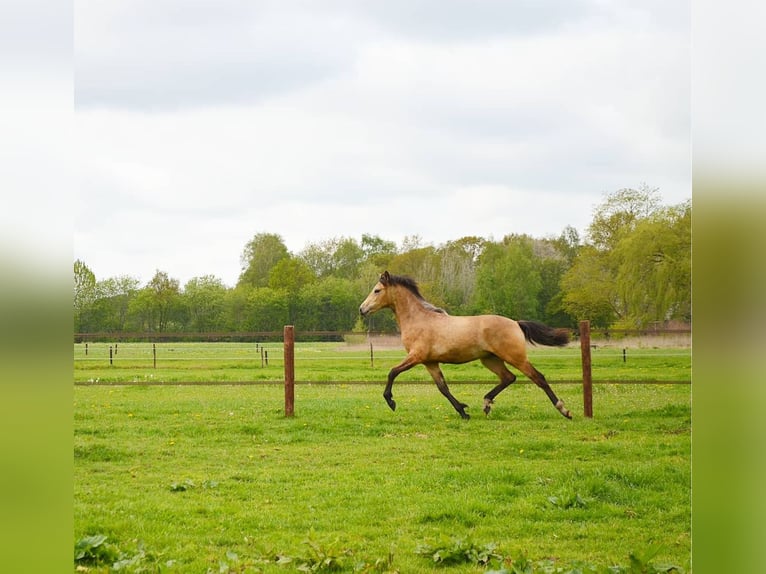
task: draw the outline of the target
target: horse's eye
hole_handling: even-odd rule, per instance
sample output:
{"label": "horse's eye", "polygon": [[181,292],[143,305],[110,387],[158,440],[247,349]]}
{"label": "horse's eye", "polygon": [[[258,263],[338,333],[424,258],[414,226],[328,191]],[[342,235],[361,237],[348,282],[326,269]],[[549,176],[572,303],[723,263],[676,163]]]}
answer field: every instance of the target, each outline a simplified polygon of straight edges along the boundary
{"label": "horse's eye", "polygon": [[374,289],[374,293],[376,294],[380,293],[381,289]]}

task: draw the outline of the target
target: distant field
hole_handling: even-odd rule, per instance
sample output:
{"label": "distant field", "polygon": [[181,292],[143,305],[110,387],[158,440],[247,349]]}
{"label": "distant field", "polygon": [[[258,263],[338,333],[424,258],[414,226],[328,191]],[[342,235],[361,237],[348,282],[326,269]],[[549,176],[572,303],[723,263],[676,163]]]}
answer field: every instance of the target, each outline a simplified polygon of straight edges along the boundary
{"label": "distant field", "polygon": [[[112,347],[112,365],[109,358],[110,343],[89,343],[86,351],[85,343],[73,344],[74,383],[184,383],[278,382],[284,379],[283,346],[277,343],[258,345],[251,343],[181,343],[157,343],[154,349],[151,343],[119,343]],[[295,347],[295,374],[297,382],[384,382],[389,369],[404,357],[404,351],[394,338],[374,342],[371,356],[369,345],[362,343],[297,343]],[[656,347],[648,340],[594,341],[592,352],[594,382],[691,382],[691,349],[687,346]],[[551,383],[581,381],[581,350],[576,343],[566,348],[529,347],[529,358]],[[447,365],[443,368],[448,382],[494,382],[494,376],[477,362],[464,365]],[[431,380],[423,367],[418,367],[399,376],[397,382],[426,382]],[[518,382],[527,382],[521,375]]]}

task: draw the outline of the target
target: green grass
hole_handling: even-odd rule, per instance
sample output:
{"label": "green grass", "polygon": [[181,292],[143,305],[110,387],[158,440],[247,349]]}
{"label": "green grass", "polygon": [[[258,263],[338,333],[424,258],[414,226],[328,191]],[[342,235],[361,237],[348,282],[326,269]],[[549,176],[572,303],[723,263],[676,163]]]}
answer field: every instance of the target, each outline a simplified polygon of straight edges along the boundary
{"label": "green grass", "polygon": [[[463,422],[433,385],[396,385],[397,412],[390,412],[381,396],[382,384],[304,384],[296,387],[296,417],[284,418],[281,385],[139,386],[74,386],[74,540],[103,534],[105,556],[132,557],[139,566],[158,565],[168,572],[291,572],[305,557],[341,560],[348,572],[354,564],[367,563],[368,571],[431,572],[482,572],[477,565],[436,566],[417,549],[447,537],[466,538],[481,546],[495,543],[501,555],[525,553],[530,559],[552,559],[561,567],[579,561],[601,565],[628,564],[630,553],[661,546],[655,560],[690,567],[690,387],[686,385],[595,385],[593,420],[581,417],[581,389],[574,385],[555,386],[556,375],[571,369],[564,349],[561,365],[541,356],[538,365],[574,413],[574,421],[563,419],[537,387],[516,384],[499,396],[489,419],[481,414],[483,387],[453,384],[453,394],[469,405],[474,418]],[[298,379],[319,376],[321,360],[301,370],[303,353],[296,353]],[[377,359],[369,378],[380,382],[394,356]],[[199,373],[223,382],[234,368],[220,372],[205,365]],[[95,370],[75,363],[75,377],[91,377]],[[369,367],[368,363],[347,374],[354,381]],[[185,367],[172,376],[191,376],[193,369]],[[276,556],[292,560],[286,567],[276,564]],[[131,376],[151,371],[134,365]],[[609,369],[622,370],[621,357]],[[261,367],[246,369],[248,378]],[[93,573],[109,569],[87,566]]]}
{"label": "green grass", "polygon": [[[152,344],[148,343],[119,343],[111,366],[109,362],[109,343],[89,343],[86,357],[84,344],[74,344],[74,379],[75,383],[238,382],[277,382],[284,378],[283,349],[281,344],[267,344],[268,365],[262,365],[261,354],[252,343],[157,343],[157,368],[153,366]],[[369,348],[362,345],[348,345],[344,343],[298,343],[295,347],[295,380],[306,382],[384,382],[389,369],[403,359],[405,353],[399,346],[375,348],[371,365]],[[691,352],[690,348],[629,348],[624,362],[621,348],[599,347],[592,350],[592,369],[594,381],[691,381]],[[580,381],[582,376],[580,346],[571,345],[562,349],[539,347],[529,347],[530,361],[551,381]],[[495,381],[494,375],[477,362],[463,365],[446,365],[443,369],[448,382]],[[399,376],[397,382],[422,382],[431,380],[424,368],[418,367]],[[527,379],[519,376],[520,383]]]}

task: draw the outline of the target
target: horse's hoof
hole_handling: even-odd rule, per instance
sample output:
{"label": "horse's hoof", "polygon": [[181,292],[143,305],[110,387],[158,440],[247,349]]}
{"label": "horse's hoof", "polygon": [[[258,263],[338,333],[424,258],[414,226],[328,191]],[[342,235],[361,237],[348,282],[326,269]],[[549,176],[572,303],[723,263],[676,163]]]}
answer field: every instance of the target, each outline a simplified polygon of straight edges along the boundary
{"label": "horse's hoof", "polygon": [[387,403],[391,410],[394,411],[396,410],[396,402],[392,399],[387,399]]}
{"label": "horse's hoof", "polygon": [[461,411],[460,416],[465,420],[466,420],[470,419],[470,415],[468,413],[462,412]]}
{"label": "horse's hoof", "polygon": [[491,410],[491,406],[493,402],[493,401],[489,399],[485,399],[484,404],[483,412],[488,416],[490,414]]}
{"label": "horse's hoof", "polygon": [[563,416],[571,420],[572,418],[571,412],[567,409],[565,407],[563,401],[559,400],[555,405],[555,406]]}

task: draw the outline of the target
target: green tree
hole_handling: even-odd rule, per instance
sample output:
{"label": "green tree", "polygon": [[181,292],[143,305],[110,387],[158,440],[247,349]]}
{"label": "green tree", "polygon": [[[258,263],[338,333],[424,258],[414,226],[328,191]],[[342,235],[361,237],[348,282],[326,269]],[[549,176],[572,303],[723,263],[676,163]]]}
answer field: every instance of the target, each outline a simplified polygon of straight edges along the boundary
{"label": "green tree", "polygon": [[360,246],[362,250],[364,260],[373,264],[381,271],[388,267],[389,262],[397,254],[397,248],[395,242],[383,239],[378,236],[363,234]]}
{"label": "green tree", "polygon": [[649,216],[660,207],[660,197],[657,188],[649,188],[646,184],[642,184],[638,190],[630,188],[624,188],[607,195],[603,203],[595,208],[591,224],[588,229],[588,236],[592,245],[601,250],[608,250],[614,248],[623,236],[630,232],[638,221]]}
{"label": "green tree", "polygon": [[562,307],[571,316],[578,320],[589,320],[593,327],[605,328],[611,326],[622,314],[614,279],[614,266],[609,257],[609,252],[599,250],[590,244],[581,249],[573,265],[564,275],[561,280],[562,296]]}
{"label": "green tree", "polygon": [[289,313],[290,309],[290,296],[286,289],[274,289],[267,287],[253,288],[246,290],[246,304],[243,315],[242,329],[248,331],[281,331],[285,325],[292,323]]}
{"label": "green tree", "polygon": [[351,279],[358,275],[360,265],[364,259],[364,251],[353,238],[335,237],[321,242],[309,244],[299,253],[299,258],[310,267],[318,278],[322,278],[330,276]]}
{"label": "green tree", "polygon": [[141,289],[131,301],[129,309],[139,322],[143,330],[164,332],[171,326],[180,327],[183,306],[180,294],[179,280],[170,278],[166,272],[158,270],[145,287]]}
{"label": "green tree", "polygon": [[569,244],[561,241],[561,237],[557,239],[533,239],[534,263],[540,275],[540,289],[538,293],[538,300],[539,320],[551,325],[562,326],[571,326],[574,322],[572,318],[564,309],[561,303],[561,289],[560,284],[562,278],[571,265],[569,258],[572,249]]}
{"label": "green tree", "polygon": [[299,303],[297,296],[302,287],[316,282],[316,278],[312,270],[303,260],[293,257],[288,257],[278,262],[270,272],[269,287],[275,291],[283,292],[287,295],[288,315],[287,322],[295,325],[299,311]]}
{"label": "green tree", "polygon": [[436,250],[439,261],[439,279],[433,289],[439,293],[437,297],[452,314],[469,314],[473,311],[476,286],[476,270],[479,258],[483,251],[486,241],[481,238],[471,236],[445,243]]}
{"label": "green tree", "polygon": [[80,309],[77,329],[81,332],[119,332],[130,326],[130,317],[129,313],[130,303],[139,289],[140,281],[132,277],[124,275],[97,281],[93,289],[92,301]]}
{"label": "green tree", "polygon": [[336,277],[326,277],[313,284],[307,285],[300,291],[298,299],[299,305],[295,319],[295,324],[304,330],[320,330],[351,331],[359,314],[358,310],[360,301],[353,281]]}
{"label": "green tree", "polygon": [[[436,293],[432,292],[432,287],[438,282],[440,269],[438,253],[433,246],[418,246],[410,249],[401,251],[391,259],[389,269],[391,273],[410,276],[417,281],[424,296],[430,301],[437,305],[443,304]],[[411,244],[420,245],[419,241]]]}
{"label": "green tree", "polygon": [[337,246],[333,254],[333,270],[332,275],[339,278],[348,279],[353,279],[358,273],[360,265],[364,259],[364,253],[360,245],[352,238],[341,238],[338,242]]}
{"label": "green tree", "polygon": [[95,275],[85,263],[78,259],[74,263],[74,313],[75,331],[80,330],[80,317],[83,311],[92,305],[96,298],[96,279]]}
{"label": "green tree", "polygon": [[281,236],[277,234],[265,233],[257,233],[246,245],[241,256],[242,271],[239,277],[237,285],[248,285],[254,287],[267,287],[269,280],[269,274],[276,264],[283,259],[289,257],[289,253]]}
{"label": "green tree", "polygon": [[660,210],[637,223],[632,233],[623,237],[615,249],[615,255],[620,262],[615,284],[625,304],[625,327],[643,327],[653,323],[663,323],[669,320],[689,321],[691,317],[691,207],[689,202],[681,205]]}
{"label": "green tree", "polygon": [[311,268],[301,259],[294,257],[288,257],[279,261],[272,269],[269,275],[269,279],[268,286],[273,289],[285,289],[289,294],[294,295],[304,286],[316,282],[316,277]]}
{"label": "green tree", "polygon": [[551,241],[558,251],[558,252],[564,256],[567,262],[567,266],[571,266],[573,263],[581,246],[581,242],[579,232],[573,226],[566,226],[558,238],[554,239]]}
{"label": "green tree", "polygon": [[127,326],[130,320],[129,313],[131,300],[135,297],[140,287],[140,283],[139,279],[125,275],[114,277],[98,282],[97,289],[101,301],[108,304],[110,311],[112,326],[109,330],[123,331]]}
{"label": "green tree", "polygon": [[691,206],[689,202],[673,208],[662,208],[657,191],[644,185],[639,190],[622,189],[608,196],[602,205],[596,208],[593,220],[588,229],[589,243],[578,250],[573,264],[561,280],[562,295],[560,306],[576,319],[589,319],[594,326],[637,327],[674,318],[686,319],[690,317],[690,234]]}
{"label": "green tree", "polygon": [[225,323],[224,314],[224,308],[227,289],[221,280],[211,275],[191,278],[185,285],[181,297],[188,311],[189,321],[188,328],[193,331],[203,332],[216,330],[224,328]]}
{"label": "green tree", "polygon": [[248,323],[250,320],[250,311],[248,307],[248,301],[249,295],[255,288],[246,285],[244,286],[237,286],[231,289],[227,289],[222,304],[222,315],[223,329],[231,331],[245,331],[249,329]]}
{"label": "green tree", "polygon": [[526,236],[508,236],[500,243],[488,243],[479,261],[477,272],[477,302],[484,311],[498,314],[517,319],[539,319],[538,297],[542,284],[540,274],[535,263],[532,239]]}

